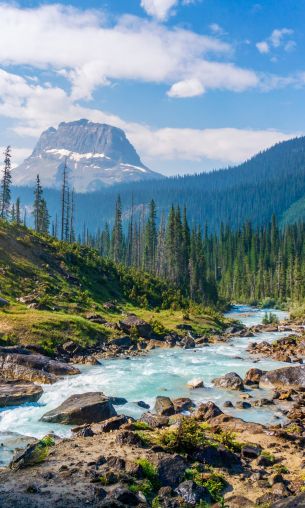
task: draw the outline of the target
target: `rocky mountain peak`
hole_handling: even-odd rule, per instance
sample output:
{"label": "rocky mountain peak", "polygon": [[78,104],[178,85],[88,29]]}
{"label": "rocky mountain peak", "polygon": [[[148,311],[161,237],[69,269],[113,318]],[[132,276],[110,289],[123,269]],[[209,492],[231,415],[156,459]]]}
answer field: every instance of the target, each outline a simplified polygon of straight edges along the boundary
{"label": "rocky mountain peak", "polygon": [[14,170],[14,183],[18,185],[32,185],[38,173],[44,186],[57,188],[60,186],[62,169],[66,161],[69,172],[71,183],[77,191],[83,192],[97,190],[102,187],[125,182],[129,182],[152,178],[163,178],[159,174],[152,171],[144,165],[132,144],[128,140],[123,130],[110,125],[91,122],[85,119],[76,121],[60,123],[57,129],[51,127],[42,133],[30,157]]}

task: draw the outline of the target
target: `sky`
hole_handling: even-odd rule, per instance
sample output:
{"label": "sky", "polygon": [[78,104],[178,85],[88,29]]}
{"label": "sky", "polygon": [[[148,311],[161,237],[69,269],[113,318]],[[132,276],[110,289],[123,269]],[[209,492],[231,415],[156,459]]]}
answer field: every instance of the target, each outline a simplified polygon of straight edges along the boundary
{"label": "sky", "polygon": [[123,128],[147,166],[166,175],[192,173],[237,164],[275,143],[305,133],[305,30],[305,0],[299,0],[171,0],[78,0],[62,1],[20,0],[0,3],[0,146],[12,145],[15,165],[29,155],[42,131],[61,122],[83,118]]}

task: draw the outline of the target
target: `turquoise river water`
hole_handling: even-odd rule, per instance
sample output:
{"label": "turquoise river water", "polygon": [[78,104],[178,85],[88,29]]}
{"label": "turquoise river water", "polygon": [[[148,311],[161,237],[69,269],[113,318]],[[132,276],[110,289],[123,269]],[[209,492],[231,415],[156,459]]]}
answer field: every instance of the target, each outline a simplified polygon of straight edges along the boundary
{"label": "turquoise river water", "polygon": [[[251,338],[234,338],[227,343],[211,345],[206,347],[187,350],[177,349],[157,349],[144,356],[127,359],[105,360],[100,366],[81,367],[81,375],[65,378],[53,385],[45,385],[43,395],[38,403],[0,410],[0,451],[0,466],[9,460],[16,441],[20,444],[15,432],[24,436],[41,437],[51,431],[61,436],[68,436],[72,430],[65,425],[43,423],[39,420],[43,414],[59,405],[70,395],[93,391],[103,391],[106,395],[125,397],[128,401],[126,405],[116,407],[117,412],[139,418],[143,411],[135,402],[141,400],[153,406],[156,395],[165,395],[172,398],[180,396],[190,397],[197,403],[212,400],[221,407],[224,401],[229,400],[233,402],[240,399],[238,393],[213,388],[212,379],[221,375],[234,371],[243,377],[247,370],[255,366],[265,370],[272,370],[286,364],[269,360],[259,360],[250,357],[246,350],[249,343],[255,341],[271,341],[289,333],[281,333],[263,333]],[[225,409],[232,414],[252,422],[270,423],[282,417],[269,407],[253,407],[246,410]],[[240,305],[235,307],[226,315],[240,320],[247,326],[261,323],[265,311]],[[204,388],[195,390],[188,389],[187,382],[195,377],[204,380]],[[268,396],[268,392],[261,390],[251,390],[254,399]],[[270,309],[282,320],[289,315],[284,312]]]}

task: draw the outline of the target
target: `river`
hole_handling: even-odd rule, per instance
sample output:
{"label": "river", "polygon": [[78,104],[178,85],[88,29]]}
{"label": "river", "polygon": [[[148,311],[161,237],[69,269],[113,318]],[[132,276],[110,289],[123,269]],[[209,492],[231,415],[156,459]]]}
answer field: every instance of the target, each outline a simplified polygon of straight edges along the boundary
{"label": "river", "polygon": [[[94,391],[101,391],[110,396],[125,397],[129,402],[123,406],[116,406],[117,412],[138,418],[144,412],[135,402],[142,400],[149,404],[152,409],[156,395],[165,395],[173,398],[182,396],[190,397],[197,403],[211,400],[221,407],[226,400],[240,400],[239,393],[213,388],[212,379],[232,371],[236,372],[242,377],[250,367],[258,367],[263,370],[271,370],[288,364],[269,360],[255,360],[245,351],[250,341],[271,341],[289,334],[289,332],[275,333],[263,333],[251,338],[234,338],[228,342],[211,345],[206,347],[186,350],[178,349],[157,349],[144,356],[127,359],[104,360],[100,366],[81,366],[81,375],[65,378],[53,385],[45,385],[43,395],[38,403],[25,405],[14,408],[0,408],[0,442],[4,445],[0,449],[0,465],[5,463],[10,459],[13,445],[11,432],[18,433],[26,436],[41,437],[51,431],[62,437],[69,435],[71,431],[69,426],[39,422],[42,415],[61,404],[69,395]],[[282,416],[268,406],[263,408],[254,407],[244,410],[226,409],[226,412],[249,421],[264,423],[278,422]],[[247,326],[261,323],[266,311],[240,305],[234,307],[226,315],[240,320]],[[204,388],[193,390],[187,389],[187,381],[198,377],[204,381]],[[253,399],[271,396],[266,390],[251,390]],[[288,313],[268,308],[281,320],[288,317]]]}

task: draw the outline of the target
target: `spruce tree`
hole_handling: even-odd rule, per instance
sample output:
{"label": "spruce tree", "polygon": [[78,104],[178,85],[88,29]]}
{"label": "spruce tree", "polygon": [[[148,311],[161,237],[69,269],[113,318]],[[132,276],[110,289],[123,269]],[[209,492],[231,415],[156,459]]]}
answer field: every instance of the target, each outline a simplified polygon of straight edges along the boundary
{"label": "spruce tree", "polygon": [[3,219],[9,219],[11,196],[11,149],[8,145],[4,153],[4,166],[2,179],[1,184],[0,207],[0,217]]}

